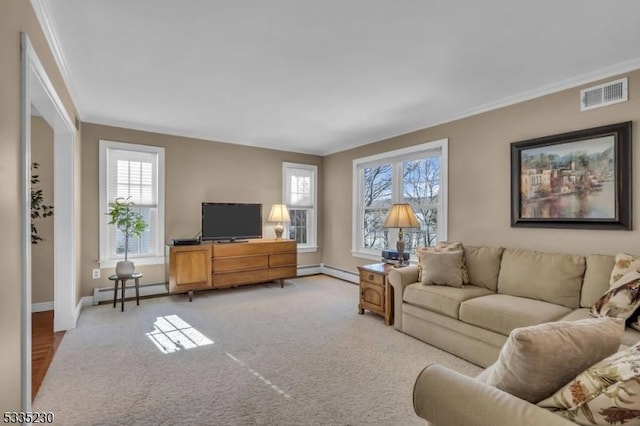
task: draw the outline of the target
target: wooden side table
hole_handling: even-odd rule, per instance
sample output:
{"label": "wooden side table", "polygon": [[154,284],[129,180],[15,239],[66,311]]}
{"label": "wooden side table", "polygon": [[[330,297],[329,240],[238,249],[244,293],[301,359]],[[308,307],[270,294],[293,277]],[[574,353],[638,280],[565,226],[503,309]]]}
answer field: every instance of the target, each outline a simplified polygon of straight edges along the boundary
{"label": "wooden side table", "polygon": [[114,294],[113,307],[116,308],[116,303],[119,284],[121,282],[121,311],[124,311],[124,304],[126,284],[127,280],[133,279],[135,283],[136,300],[136,304],[139,305],[139,279],[144,275],[141,273],[132,273],[134,274],[123,276],[113,275],[109,276],[109,280],[114,281]]}
{"label": "wooden side table", "polygon": [[394,320],[393,303],[393,290],[388,281],[388,274],[394,267],[393,265],[384,263],[378,263],[358,267],[360,279],[360,293],[358,309],[359,314],[364,314],[365,309],[380,315],[384,316],[385,325],[392,325]]}

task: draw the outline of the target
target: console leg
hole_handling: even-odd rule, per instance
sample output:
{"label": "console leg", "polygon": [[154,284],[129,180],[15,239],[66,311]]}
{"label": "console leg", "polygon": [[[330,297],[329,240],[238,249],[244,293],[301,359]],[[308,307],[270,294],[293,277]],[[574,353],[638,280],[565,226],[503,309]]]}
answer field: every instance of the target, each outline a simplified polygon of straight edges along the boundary
{"label": "console leg", "polygon": [[192,302],[194,292],[195,291],[191,290],[188,292],[189,302]]}
{"label": "console leg", "polygon": [[280,279],[280,284],[282,289],[284,286],[284,279]]}

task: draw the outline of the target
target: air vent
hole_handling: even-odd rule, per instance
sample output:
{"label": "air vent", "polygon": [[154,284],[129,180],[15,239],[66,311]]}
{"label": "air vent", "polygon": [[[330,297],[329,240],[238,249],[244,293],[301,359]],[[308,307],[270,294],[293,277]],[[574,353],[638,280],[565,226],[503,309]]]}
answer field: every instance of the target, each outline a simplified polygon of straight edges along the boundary
{"label": "air vent", "polygon": [[622,102],[626,102],[628,99],[628,80],[626,77],[621,79],[605,83],[582,90],[580,95],[581,111],[588,110],[609,105]]}

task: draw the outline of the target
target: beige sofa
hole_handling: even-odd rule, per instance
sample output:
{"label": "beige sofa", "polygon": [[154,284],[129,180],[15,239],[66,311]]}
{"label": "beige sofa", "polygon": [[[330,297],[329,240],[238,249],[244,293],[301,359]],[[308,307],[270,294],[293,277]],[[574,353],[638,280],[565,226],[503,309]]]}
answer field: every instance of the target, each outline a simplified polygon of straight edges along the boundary
{"label": "beige sofa", "polygon": [[[388,277],[394,291],[394,325],[396,329],[483,367],[487,367],[496,361],[502,347],[512,329],[553,321],[589,318],[589,307],[609,289],[609,280],[615,261],[614,256],[602,255],[584,256],[485,246],[463,248],[470,283],[461,288],[418,283],[418,266],[410,266],[393,270]],[[419,376],[414,391],[414,406],[418,415],[439,426],[512,424],[516,418],[521,425],[568,425],[573,423],[521,399],[439,366],[429,366]],[[622,338],[622,346],[631,346],[640,340],[640,332],[627,327]]]}
{"label": "beige sofa", "polygon": [[463,375],[438,365],[430,365],[422,371],[415,384],[414,391],[414,409],[420,417],[427,420],[427,424],[441,426],[494,426],[498,425],[507,426],[513,425],[524,426],[575,426],[576,424],[560,416],[472,378]]}
{"label": "beige sofa", "polygon": [[[610,276],[615,260],[614,256],[602,255],[584,256],[495,247],[464,247],[465,263],[468,271],[470,283],[462,288],[421,284],[418,280],[418,266],[412,266],[391,270],[389,280],[394,290],[394,328],[480,366],[487,367],[495,361],[511,329],[553,321],[590,318],[588,311],[592,304],[608,290]],[[623,337],[623,344],[629,346],[640,340],[640,332],[628,328]]]}

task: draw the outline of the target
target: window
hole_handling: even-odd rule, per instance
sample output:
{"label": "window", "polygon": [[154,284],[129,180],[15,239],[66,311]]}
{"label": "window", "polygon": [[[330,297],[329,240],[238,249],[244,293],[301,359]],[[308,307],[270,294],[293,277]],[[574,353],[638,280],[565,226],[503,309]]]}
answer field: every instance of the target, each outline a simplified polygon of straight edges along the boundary
{"label": "window", "polygon": [[164,148],[100,140],[100,267],[113,267],[118,261],[124,259],[124,235],[113,225],[108,224],[109,218],[105,213],[117,197],[131,200],[135,208],[143,217],[148,225],[141,237],[130,239],[128,257],[139,265],[164,263]]}
{"label": "window", "polygon": [[317,250],[316,236],[317,232],[317,166],[313,165],[290,163],[284,162],[283,167],[283,194],[284,202],[288,207],[291,221],[286,228],[285,234],[289,239],[297,240],[299,252],[309,252]]}
{"label": "window", "polygon": [[383,224],[392,203],[409,203],[414,211],[421,225],[420,229],[410,229],[404,230],[405,251],[414,255],[418,247],[435,245],[439,240],[445,240],[447,232],[446,220],[447,216],[447,155],[448,139],[433,142],[354,160],[353,165],[353,182],[354,186],[352,251],[354,255],[379,259],[381,250],[395,247],[399,230],[383,228]]}

